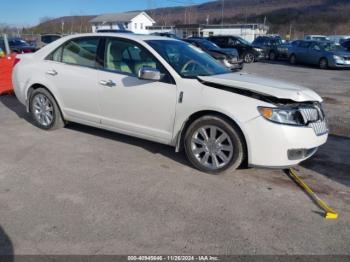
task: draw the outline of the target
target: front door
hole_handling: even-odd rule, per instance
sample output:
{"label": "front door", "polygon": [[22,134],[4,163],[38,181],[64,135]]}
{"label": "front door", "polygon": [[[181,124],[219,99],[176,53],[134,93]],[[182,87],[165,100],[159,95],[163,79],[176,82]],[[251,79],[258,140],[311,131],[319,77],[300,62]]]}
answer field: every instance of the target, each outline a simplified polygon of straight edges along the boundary
{"label": "front door", "polygon": [[[154,56],[138,43],[128,40],[116,38],[108,38],[105,44],[105,53],[104,70],[100,71],[99,80],[99,102],[101,110],[102,120],[102,125],[116,130],[120,132],[164,143],[171,142],[175,115],[177,89],[174,80]],[[143,67],[148,67],[160,69],[163,77],[161,81],[156,81],[142,80],[138,78],[138,72]]]}

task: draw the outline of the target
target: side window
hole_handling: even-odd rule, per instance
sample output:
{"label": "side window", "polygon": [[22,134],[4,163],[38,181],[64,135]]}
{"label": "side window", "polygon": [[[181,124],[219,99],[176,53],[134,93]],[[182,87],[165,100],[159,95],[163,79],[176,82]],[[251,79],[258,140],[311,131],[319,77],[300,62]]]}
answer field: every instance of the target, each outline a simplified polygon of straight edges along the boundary
{"label": "side window", "polygon": [[308,42],[300,42],[299,47],[304,48],[308,48],[310,45],[310,43]]}
{"label": "side window", "polygon": [[96,66],[97,50],[99,42],[99,38],[83,38],[79,39],[75,39],[71,41],[64,45],[62,53],[62,62],[66,63],[79,65],[83,66],[94,67]]}
{"label": "side window", "polygon": [[157,62],[144,48],[130,42],[117,39],[108,39],[106,43],[105,58],[105,69],[113,71],[131,74],[137,76],[139,70],[143,67],[148,67],[161,69]]}
{"label": "side window", "polygon": [[320,51],[321,49],[319,45],[315,43],[316,44],[312,44],[311,47],[312,49]]}
{"label": "side window", "polygon": [[48,44],[46,43],[50,43],[50,37],[48,36],[42,36],[41,40],[42,42]]}
{"label": "side window", "polygon": [[219,37],[215,37],[211,40],[220,46],[221,45],[225,45],[226,43],[225,38]]}
{"label": "side window", "polygon": [[63,47],[62,46],[60,47],[54,51],[49,55],[46,58],[46,60],[49,60],[57,62],[61,62],[62,54]]}
{"label": "side window", "polygon": [[166,70],[151,54],[150,52],[143,47],[133,42],[116,39],[110,38],[112,39],[107,39],[105,49],[105,57],[104,68],[108,70],[123,73],[130,74],[134,76],[137,76],[140,69],[144,67],[152,68],[157,69],[164,75],[163,82],[171,82],[170,77]]}
{"label": "side window", "polygon": [[228,40],[228,44],[231,46],[233,46],[237,44],[237,40],[233,39],[234,38],[229,38]]}

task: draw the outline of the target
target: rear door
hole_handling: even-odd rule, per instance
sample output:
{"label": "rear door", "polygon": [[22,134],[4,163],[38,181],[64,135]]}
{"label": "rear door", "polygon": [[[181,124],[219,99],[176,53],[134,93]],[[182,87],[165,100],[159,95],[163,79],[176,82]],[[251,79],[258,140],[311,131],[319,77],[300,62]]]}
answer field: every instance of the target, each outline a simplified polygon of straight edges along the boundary
{"label": "rear door", "polygon": [[298,61],[302,63],[308,63],[309,59],[309,50],[310,42],[306,41],[301,41],[295,51],[296,55]]}
{"label": "rear door", "polygon": [[317,42],[310,44],[309,49],[309,51],[307,57],[307,62],[310,64],[318,65],[321,57],[322,57],[322,53],[321,48]]}
{"label": "rear door", "polygon": [[100,114],[98,103],[98,69],[101,64],[97,57],[97,52],[99,44],[100,38],[96,37],[83,37],[81,38],[76,38],[67,42],[50,54],[45,61],[45,77],[54,89],[58,97],[60,106],[68,120],[72,120],[88,124],[91,123],[100,123],[99,113]]}

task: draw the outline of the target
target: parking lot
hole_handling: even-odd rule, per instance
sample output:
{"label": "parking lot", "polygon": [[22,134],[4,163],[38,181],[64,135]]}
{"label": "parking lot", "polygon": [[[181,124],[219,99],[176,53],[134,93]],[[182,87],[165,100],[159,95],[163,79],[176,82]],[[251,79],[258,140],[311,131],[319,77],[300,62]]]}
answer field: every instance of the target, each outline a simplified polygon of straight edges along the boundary
{"label": "parking lot", "polygon": [[339,213],[339,220],[324,220],[322,211],[312,201],[282,170],[246,169],[218,176],[201,173],[191,168],[183,154],[176,154],[171,147],[76,124],[69,124],[66,128],[52,132],[45,132],[32,125],[30,118],[14,96],[0,96],[0,254],[224,254],[350,254],[350,163],[350,70],[321,70],[316,68],[290,65],[284,62],[262,62],[246,66],[244,71],[304,85],[318,92],[325,100],[325,109],[328,116],[331,132],[328,143],[320,149],[314,157],[296,168],[299,173],[318,195]]}

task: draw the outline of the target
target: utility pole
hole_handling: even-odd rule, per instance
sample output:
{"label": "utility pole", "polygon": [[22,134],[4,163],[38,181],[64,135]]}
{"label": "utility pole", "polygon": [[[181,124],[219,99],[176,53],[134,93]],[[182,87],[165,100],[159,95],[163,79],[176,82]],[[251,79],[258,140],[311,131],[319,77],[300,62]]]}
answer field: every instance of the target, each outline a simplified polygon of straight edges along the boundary
{"label": "utility pole", "polygon": [[64,23],[65,25],[64,21],[61,21],[61,31],[63,35],[64,29]]}
{"label": "utility pole", "polygon": [[292,24],[290,24],[289,33],[289,40],[293,39],[292,38],[291,33],[292,35]]}
{"label": "utility pole", "polygon": [[224,10],[225,2],[226,1],[222,0],[222,12],[221,17],[222,15],[221,20],[221,24],[223,28],[224,22]]}

